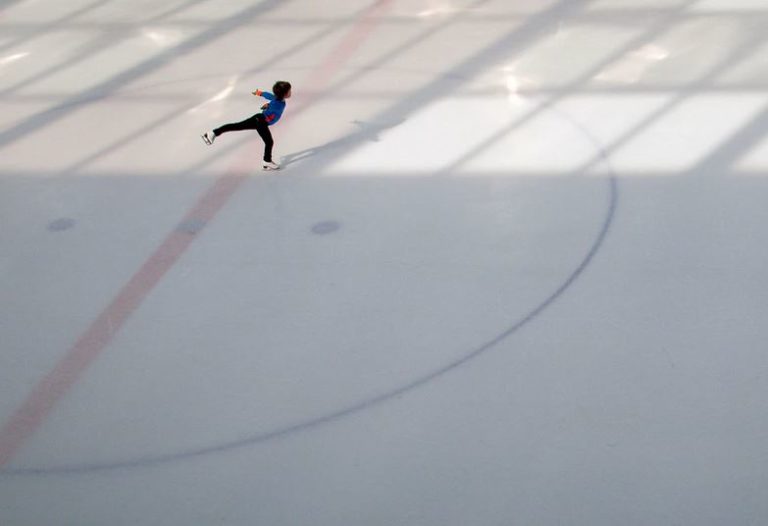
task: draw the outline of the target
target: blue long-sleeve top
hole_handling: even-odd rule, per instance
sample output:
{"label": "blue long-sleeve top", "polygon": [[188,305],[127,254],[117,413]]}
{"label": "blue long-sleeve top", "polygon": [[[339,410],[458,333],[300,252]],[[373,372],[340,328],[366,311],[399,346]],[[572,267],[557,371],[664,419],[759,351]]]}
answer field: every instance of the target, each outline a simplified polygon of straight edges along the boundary
{"label": "blue long-sleeve top", "polygon": [[277,100],[272,92],[260,91],[262,97],[270,101],[267,106],[262,112],[268,125],[272,125],[279,121],[286,106],[286,102],[283,100]]}

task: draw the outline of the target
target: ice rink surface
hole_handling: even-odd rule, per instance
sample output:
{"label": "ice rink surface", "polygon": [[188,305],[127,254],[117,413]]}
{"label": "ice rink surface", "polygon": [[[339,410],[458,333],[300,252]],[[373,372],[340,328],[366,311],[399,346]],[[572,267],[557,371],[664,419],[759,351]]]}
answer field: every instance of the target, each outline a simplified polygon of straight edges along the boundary
{"label": "ice rink surface", "polygon": [[[768,0],[4,0],[0,5],[0,517],[1,526],[222,526],[768,525],[768,46]],[[255,88],[269,90],[275,80],[290,80],[294,91],[281,121],[272,127],[281,171],[261,171],[262,142],[254,131],[225,134],[206,147],[199,134],[260,111]]]}

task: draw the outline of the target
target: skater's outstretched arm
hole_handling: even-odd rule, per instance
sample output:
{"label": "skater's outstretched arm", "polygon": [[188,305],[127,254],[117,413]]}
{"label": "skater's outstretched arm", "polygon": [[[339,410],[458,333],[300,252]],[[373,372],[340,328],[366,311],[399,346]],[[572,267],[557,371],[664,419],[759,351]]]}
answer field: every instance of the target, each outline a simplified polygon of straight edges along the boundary
{"label": "skater's outstretched arm", "polygon": [[260,90],[261,89],[256,89],[252,94],[256,96],[260,96],[270,101],[275,99],[275,97],[272,93]]}
{"label": "skater's outstretched arm", "polygon": [[[260,96],[270,101],[275,99],[274,95],[272,93],[263,91],[259,89],[256,89],[252,94],[256,96]],[[265,110],[269,107],[269,103],[266,103],[260,107],[263,110]]]}

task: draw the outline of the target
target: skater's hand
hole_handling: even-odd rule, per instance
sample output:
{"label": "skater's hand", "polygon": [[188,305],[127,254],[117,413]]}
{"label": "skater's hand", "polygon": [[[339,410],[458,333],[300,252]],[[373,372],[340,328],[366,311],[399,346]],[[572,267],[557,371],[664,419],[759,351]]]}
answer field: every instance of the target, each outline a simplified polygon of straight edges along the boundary
{"label": "skater's hand", "polygon": [[263,92],[259,89],[256,89],[252,94],[256,96],[261,96]]}
{"label": "skater's hand", "polygon": [[269,103],[266,103],[261,106],[262,111],[263,110],[265,110],[269,107]]}

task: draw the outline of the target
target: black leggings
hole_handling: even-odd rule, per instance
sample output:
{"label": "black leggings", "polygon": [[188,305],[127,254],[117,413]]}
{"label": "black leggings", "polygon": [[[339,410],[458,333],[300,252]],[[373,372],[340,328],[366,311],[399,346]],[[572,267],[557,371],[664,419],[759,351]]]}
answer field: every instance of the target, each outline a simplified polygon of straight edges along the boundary
{"label": "black leggings", "polygon": [[255,129],[263,140],[265,144],[264,156],[263,158],[265,162],[272,162],[272,150],[274,142],[267,123],[263,114],[259,113],[241,122],[226,124],[212,131],[217,136],[228,132]]}

